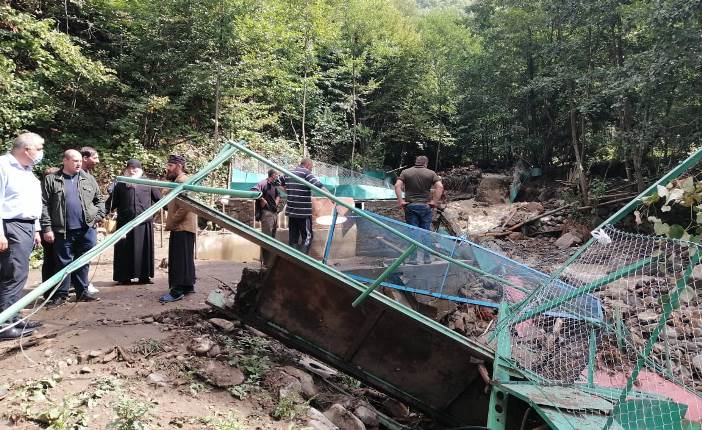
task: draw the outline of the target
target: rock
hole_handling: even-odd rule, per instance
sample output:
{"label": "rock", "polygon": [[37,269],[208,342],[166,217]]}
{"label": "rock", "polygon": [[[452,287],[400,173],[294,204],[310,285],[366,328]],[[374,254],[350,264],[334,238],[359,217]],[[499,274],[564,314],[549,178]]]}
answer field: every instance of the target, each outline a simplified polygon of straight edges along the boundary
{"label": "rock", "polygon": [[366,405],[359,405],[354,411],[354,415],[360,419],[366,426],[373,427],[377,427],[379,424],[379,420],[377,411]]}
{"label": "rock", "polygon": [[105,354],[102,360],[103,363],[107,363],[112,361],[116,359],[118,355],[118,353],[117,348],[113,348],[109,353]]}
{"label": "rock", "polygon": [[44,356],[46,357],[50,357],[54,355],[54,351],[53,350],[49,348],[44,351]]}
{"label": "rock", "polygon": [[242,384],[245,380],[245,376],[238,368],[216,361],[207,361],[203,367],[197,369],[197,373],[208,381],[213,385],[222,388],[227,388]]}
{"label": "rock", "polygon": [[702,355],[697,355],[693,357],[691,361],[698,375],[702,375]]}
{"label": "rock", "polygon": [[231,332],[236,328],[236,324],[233,322],[225,319],[219,318],[212,318],[208,320],[208,321],[212,324],[220,329],[226,333],[230,333]]}
{"label": "rock", "polygon": [[338,430],[338,427],[327,418],[323,413],[318,410],[314,408],[310,407],[308,410],[308,417],[309,419],[307,425],[317,430]]}
{"label": "rock", "polygon": [[153,317],[147,317],[142,319],[142,322],[148,324],[154,323],[154,321],[155,321]]}
{"label": "rock", "polygon": [[654,323],[658,321],[660,317],[657,313],[651,310],[647,310],[638,314],[637,313],[637,317],[640,322],[644,324]]}
{"label": "rock", "polygon": [[80,363],[84,363],[88,361],[88,354],[84,352],[79,355],[77,360],[79,364]]}
{"label": "rock", "polygon": [[702,279],[702,264],[701,264],[694,266],[691,276],[694,281],[701,281]]}
{"label": "rock", "polygon": [[556,246],[561,249],[565,249],[573,246],[581,242],[582,240],[580,237],[570,232],[569,232],[562,235],[554,244]]}
{"label": "rock", "polygon": [[213,342],[207,337],[203,337],[199,338],[194,338],[195,344],[191,345],[190,349],[198,355],[204,355],[208,353],[210,349],[214,346]]}
{"label": "rock", "polygon": [[94,359],[99,357],[103,355],[103,352],[99,350],[91,350],[88,354],[88,358],[90,359]]}
{"label": "rock", "polygon": [[61,360],[57,362],[58,367],[60,368],[64,368],[68,367],[68,365],[65,361]]}
{"label": "rock", "polygon": [[147,376],[147,380],[149,384],[164,387],[168,386],[167,385],[166,381],[167,381],[166,377],[163,374],[159,373],[152,373]]}
{"label": "rock", "polygon": [[86,366],[83,366],[79,371],[80,374],[89,374],[93,372],[93,371],[90,367]]}
{"label": "rock", "polygon": [[408,407],[402,403],[396,400],[391,398],[387,398],[382,404],[382,405],[392,417],[402,419],[409,417],[410,412]]}
{"label": "rock", "polygon": [[318,391],[314,383],[314,380],[312,376],[300,369],[296,368],[292,366],[286,366],[281,369],[286,373],[294,377],[299,381],[301,385],[301,389],[303,396],[307,399],[311,398],[317,395]]}
{"label": "rock", "polygon": [[365,430],[366,427],[362,421],[342,406],[338,404],[333,404],[324,414],[329,420],[341,430]]}
{"label": "rock", "polygon": [[211,349],[207,352],[207,356],[212,358],[218,356],[221,352],[221,348],[218,346],[220,345],[214,344]]}

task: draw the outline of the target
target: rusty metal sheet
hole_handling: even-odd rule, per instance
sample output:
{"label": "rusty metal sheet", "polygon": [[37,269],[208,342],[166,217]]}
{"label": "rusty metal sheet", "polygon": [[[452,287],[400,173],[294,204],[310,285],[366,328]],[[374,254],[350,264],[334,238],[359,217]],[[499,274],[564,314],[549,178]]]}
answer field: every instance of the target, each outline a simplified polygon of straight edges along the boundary
{"label": "rusty metal sheet", "polygon": [[513,383],[511,384],[501,384],[507,391],[521,398],[538,405],[551,407],[568,410],[593,411],[600,411],[605,414],[610,413],[614,407],[614,404],[606,399],[583,391],[574,387],[552,386],[541,386],[525,383]]}

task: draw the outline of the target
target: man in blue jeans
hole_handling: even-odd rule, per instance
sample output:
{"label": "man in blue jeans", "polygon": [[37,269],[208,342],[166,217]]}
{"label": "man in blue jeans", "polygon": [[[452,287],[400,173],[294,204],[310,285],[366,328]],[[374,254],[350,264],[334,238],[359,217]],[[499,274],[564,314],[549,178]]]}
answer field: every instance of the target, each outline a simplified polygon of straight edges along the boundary
{"label": "man in blue jeans", "polygon": [[[53,244],[57,259],[57,269],[63,269],[96,245],[96,234],[95,225],[105,216],[105,208],[96,179],[82,171],[82,156],[77,150],[68,150],[64,152],[63,167],[60,171],[45,176],[42,186],[42,215],[40,223],[45,241]],[[76,301],[95,301],[99,299],[88,292],[89,278],[88,280],[89,265],[85,264],[64,279],[54,294],[47,292],[47,297],[52,297],[47,307],[54,307],[63,304],[67,298],[71,280],[76,289]]]}
{"label": "man in blue jeans", "polygon": [[[399,206],[404,209],[406,222],[425,230],[430,230],[433,214],[433,210],[437,205],[443,192],[443,185],[441,181],[441,177],[427,167],[429,159],[425,156],[417,156],[414,167],[403,170],[395,184],[395,190]],[[418,239],[427,246],[431,245],[426,235],[419,235]],[[409,264],[417,264],[417,252],[409,258]],[[423,261],[427,264],[431,262],[431,254],[425,253]],[[403,196],[403,186],[404,188],[404,199]]]}

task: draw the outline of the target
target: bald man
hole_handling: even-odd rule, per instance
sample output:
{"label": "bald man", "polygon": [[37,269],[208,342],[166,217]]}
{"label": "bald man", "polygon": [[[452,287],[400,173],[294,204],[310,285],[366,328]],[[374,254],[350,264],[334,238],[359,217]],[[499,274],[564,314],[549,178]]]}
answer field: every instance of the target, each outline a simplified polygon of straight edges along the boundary
{"label": "bald man", "polygon": [[[97,182],[93,177],[82,170],[83,159],[81,153],[75,150],[66,150],[63,159],[63,168],[58,172],[45,176],[42,186],[42,216],[40,221],[44,240],[53,245],[57,258],[57,269],[62,269],[96,245],[96,233],[95,226],[105,216],[105,207]],[[88,293],[89,278],[88,280],[89,265],[87,264],[72,273],[70,277],[66,277],[54,294],[47,292],[47,297],[52,298],[46,306],[55,307],[65,303],[68,297],[69,284],[73,283],[76,291],[76,301],[95,302],[98,298]]]}

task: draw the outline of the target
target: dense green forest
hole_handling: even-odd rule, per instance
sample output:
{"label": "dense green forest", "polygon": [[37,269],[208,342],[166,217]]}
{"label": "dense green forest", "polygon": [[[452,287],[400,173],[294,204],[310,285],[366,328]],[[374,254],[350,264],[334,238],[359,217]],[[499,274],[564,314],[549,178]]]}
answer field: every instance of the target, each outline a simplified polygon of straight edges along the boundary
{"label": "dense green forest", "polygon": [[0,129],[5,142],[21,130],[37,131],[47,138],[54,162],[62,148],[94,145],[110,165],[135,155],[154,165],[162,155],[176,149],[204,159],[216,151],[218,137],[242,138],[269,152],[306,152],[319,159],[357,169],[382,166],[399,167],[420,153],[429,155],[432,167],[446,168],[467,163],[489,163],[507,166],[519,160],[538,167],[614,166],[642,185],[646,176],[660,175],[699,141],[702,92],[702,0],[58,0],[3,0],[0,12]]}

